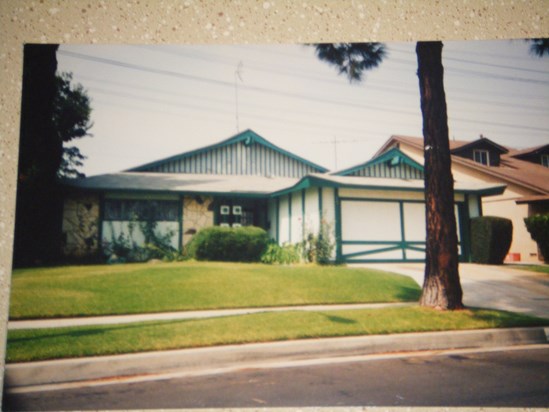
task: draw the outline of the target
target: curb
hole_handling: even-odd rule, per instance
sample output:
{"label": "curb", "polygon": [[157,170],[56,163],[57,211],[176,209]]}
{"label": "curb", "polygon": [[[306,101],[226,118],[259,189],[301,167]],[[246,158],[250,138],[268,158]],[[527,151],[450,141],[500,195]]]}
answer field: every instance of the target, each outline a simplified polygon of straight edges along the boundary
{"label": "curb", "polygon": [[196,373],[200,371],[232,367],[249,367],[258,362],[302,361],[327,357],[343,357],[398,352],[475,348],[485,348],[548,343],[544,327],[527,328],[493,329],[443,332],[407,333],[399,334],[319,339],[236,345],[109,356],[23,363],[6,365],[5,382],[7,389],[29,388],[35,386],[73,383],[97,380],[120,379],[141,376],[181,372]]}

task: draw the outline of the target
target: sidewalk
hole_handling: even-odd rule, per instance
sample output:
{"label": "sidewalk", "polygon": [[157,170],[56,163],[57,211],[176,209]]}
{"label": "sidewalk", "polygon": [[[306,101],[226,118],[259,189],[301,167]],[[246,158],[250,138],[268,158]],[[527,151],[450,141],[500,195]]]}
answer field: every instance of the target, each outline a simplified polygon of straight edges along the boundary
{"label": "sidewalk", "polygon": [[301,311],[323,311],[357,309],[374,309],[378,308],[412,306],[417,305],[417,302],[401,302],[397,303],[349,304],[319,305],[296,306],[284,307],[271,307],[195,311],[168,312],[160,313],[128,315],[89,317],[35,320],[13,321],[8,322],[8,330],[51,328],[79,326],[102,325],[130,323],[149,321],[195,319],[241,315],[268,312]]}

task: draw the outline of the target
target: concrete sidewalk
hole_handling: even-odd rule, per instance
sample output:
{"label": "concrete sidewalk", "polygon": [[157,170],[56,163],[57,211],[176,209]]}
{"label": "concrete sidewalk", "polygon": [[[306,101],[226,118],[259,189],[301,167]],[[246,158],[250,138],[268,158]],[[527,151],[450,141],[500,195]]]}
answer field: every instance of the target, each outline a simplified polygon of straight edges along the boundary
{"label": "concrete sidewalk", "polygon": [[524,345],[547,344],[547,338],[544,328],[514,328],[442,332],[406,333],[401,334],[303,340],[226,346],[109,356],[13,364],[7,364],[5,380],[8,391],[14,393],[41,391],[80,386],[93,386],[117,383],[125,383],[185,376],[193,376],[253,368],[277,367],[281,364],[289,366],[327,358],[339,361],[355,361],[366,355],[471,348],[497,348]]}
{"label": "concrete sidewalk", "polygon": [[415,306],[418,302],[398,302],[394,303],[343,304],[274,307],[211,310],[170,312],[128,315],[68,318],[14,321],[8,321],[8,330],[27,329],[55,328],[64,327],[119,324],[152,321],[161,321],[208,318],[242,315],[258,313],[294,311],[322,311],[364,309],[374,309],[390,307],[396,307]]}

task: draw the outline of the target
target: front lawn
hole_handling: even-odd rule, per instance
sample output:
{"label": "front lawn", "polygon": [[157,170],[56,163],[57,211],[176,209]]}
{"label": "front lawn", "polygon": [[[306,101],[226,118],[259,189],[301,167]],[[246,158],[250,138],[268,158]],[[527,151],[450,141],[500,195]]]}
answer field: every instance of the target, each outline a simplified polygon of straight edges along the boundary
{"label": "front lawn", "polygon": [[413,332],[549,325],[549,321],[513,313],[480,309],[456,311],[440,311],[416,306],[414,307],[334,311],[302,312],[295,311],[264,313],[218,318],[124,324],[117,325],[29,330],[13,330],[8,332],[7,362],[18,362],[77,357],[153,351],[245,343],[328,337],[368,335]]}
{"label": "front lawn", "polygon": [[540,264],[538,265],[511,265],[511,267],[516,269],[530,271],[547,274],[549,274],[549,265],[545,264],[545,265]]}
{"label": "front lawn", "polygon": [[248,307],[292,306],[297,305],[383,302],[415,301],[419,299],[421,291],[418,285],[409,277],[366,269],[311,265],[283,266],[271,265],[199,262],[78,266],[14,270],[12,278],[10,312],[10,320],[22,319],[87,316]]}

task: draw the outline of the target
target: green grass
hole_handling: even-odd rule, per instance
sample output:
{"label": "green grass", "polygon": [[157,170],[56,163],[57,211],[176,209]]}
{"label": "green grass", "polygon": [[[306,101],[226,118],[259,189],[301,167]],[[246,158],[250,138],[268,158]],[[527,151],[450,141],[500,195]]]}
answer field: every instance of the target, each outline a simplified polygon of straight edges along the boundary
{"label": "green grass", "polygon": [[78,266],[15,270],[12,279],[10,306],[10,320],[23,319],[146,313],[207,309],[351,303],[413,301],[419,299],[421,290],[416,283],[408,277],[371,270],[329,266],[278,266],[274,265],[191,262],[173,263]]}
{"label": "green grass", "polygon": [[511,265],[511,267],[516,269],[523,270],[531,271],[540,273],[549,274],[549,265]]}
{"label": "green grass", "polygon": [[141,352],[257,342],[278,341],[295,339],[433,331],[549,325],[549,320],[545,320],[507,312],[479,309],[448,312],[418,307],[360,310],[305,312],[294,311],[273,313],[265,313],[217,318],[159,322],[150,322],[103,326],[29,330],[13,330],[8,332],[7,362],[17,362]]}

